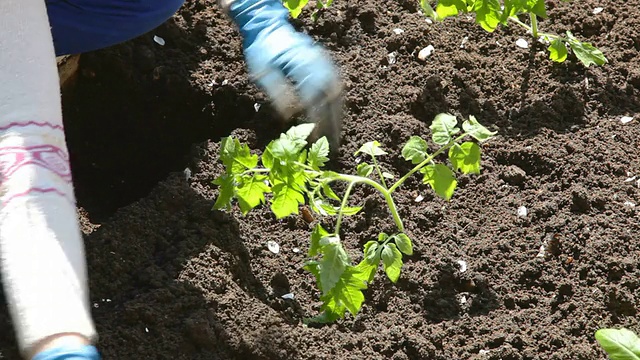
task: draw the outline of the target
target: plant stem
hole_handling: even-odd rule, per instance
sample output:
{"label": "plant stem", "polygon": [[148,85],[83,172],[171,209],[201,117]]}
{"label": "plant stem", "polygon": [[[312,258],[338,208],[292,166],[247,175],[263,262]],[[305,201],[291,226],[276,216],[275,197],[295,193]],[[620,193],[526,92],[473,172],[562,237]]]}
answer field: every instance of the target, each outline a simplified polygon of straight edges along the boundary
{"label": "plant stem", "polygon": [[349,184],[342,201],[341,208],[336,229],[336,233],[338,233],[342,216],[342,210],[346,205],[346,199],[354,185],[360,183],[368,185],[376,189],[379,193],[383,195],[386,201],[395,223],[400,232],[404,232],[404,226],[398,212],[397,208],[390,191],[377,182],[369,178],[355,175],[338,174],[328,182],[341,180],[342,181],[349,182]]}
{"label": "plant stem", "polygon": [[385,189],[389,188],[388,187],[384,178],[381,171],[376,158],[375,156],[372,156],[373,162],[377,172]]}
{"label": "plant stem", "polygon": [[[533,27],[526,24],[521,21],[517,18],[517,17],[513,16],[508,18],[508,20],[516,24],[533,33]],[[536,27],[536,32],[537,36],[533,35],[534,37],[538,38],[538,36],[541,36],[548,39],[558,39],[562,37],[560,36],[548,33],[544,33],[538,32],[537,25],[537,17],[535,21]],[[532,14],[532,16],[534,16],[535,17],[536,16]]]}
{"label": "plant stem", "polygon": [[347,205],[348,199],[353,187],[356,183],[356,181],[351,181],[353,182],[350,182],[346,190],[342,200],[337,219],[334,233],[338,236],[339,236],[340,228],[343,216],[343,210]]}
{"label": "plant stem", "polygon": [[538,26],[537,17],[534,13],[530,13],[531,31],[534,38],[534,39],[538,39]]}

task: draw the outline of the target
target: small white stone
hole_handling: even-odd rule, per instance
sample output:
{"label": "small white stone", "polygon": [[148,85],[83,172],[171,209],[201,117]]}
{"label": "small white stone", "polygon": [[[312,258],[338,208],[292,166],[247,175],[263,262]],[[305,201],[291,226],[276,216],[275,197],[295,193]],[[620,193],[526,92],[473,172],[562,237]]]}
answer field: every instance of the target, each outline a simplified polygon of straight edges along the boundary
{"label": "small white stone", "polygon": [[257,112],[260,110],[261,106],[262,105],[258,103],[254,103],[254,108],[256,113]]}
{"label": "small white stone", "polygon": [[280,250],[280,248],[279,244],[274,241],[271,240],[267,242],[267,246],[268,250],[275,254],[278,254]]}
{"label": "small white stone", "polygon": [[400,34],[404,33],[404,30],[400,28],[397,28],[393,29],[393,31],[394,33],[399,35]]}
{"label": "small white stone", "polygon": [[460,295],[459,302],[462,305],[466,304],[467,300],[466,296],[462,295],[461,297]]}
{"label": "small white stone", "polygon": [[145,332],[147,332],[148,334],[149,330],[146,326],[145,328]]}
{"label": "small white stone", "polygon": [[544,244],[540,246],[539,252],[536,257],[539,258],[541,258],[545,256],[546,250],[546,244]]}
{"label": "small white stone", "polygon": [[525,206],[521,206],[517,209],[517,213],[518,217],[524,218],[527,217],[528,213],[528,211],[526,207]]}
{"label": "small white stone", "polygon": [[291,250],[295,253],[300,253],[301,249],[296,247],[295,247]]}
{"label": "small white stone", "polygon": [[185,168],[183,172],[185,177],[186,182],[187,181],[191,178],[192,172],[189,168]]}
{"label": "small white stone", "polygon": [[626,181],[623,182],[632,182],[636,180],[637,176],[634,176],[630,177],[624,180]]}
{"label": "small white stone", "polygon": [[391,66],[391,64],[395,64],[397,61],[397,56],[396,52],[392,52],[387,55],[387,58],[388,62]]}
{"label": "small white stone", "polygon": [[516,45],[521,48],[526,49],[529,47],[529,44],[527,40],[521,38],[516,41]]}
{"label": "small white stone", "polygon": [[467,262],[463,260],[457,260],[457,262],[460,268],[460,272],[462,273],[466,272],[467,268]]}
{"label": "small white stone", "polygon": [[460,47],[461,48],[465,48],[466,45],[469,40],[468,36],[465,36],[462,40]]}
{"label": "small white stone", "polygon": [[485,355],[489,353],[490,351],[491,350],[487,350],[481,349],[480,351],[479,349],[479,354],[481,355]]}
{"label": "small white stone", "polygon": [[431,56],[435,49],[433,45],[428,45],[428,46],[420,50],[420,51],[418,54],[418,58],[423,61],[424,61],[429,57]]}
{"label": "small white stone", "polygon": [[156,35],[155,34],[153,38],[154,42],[155,42],[160,45],[163,46],[165,45],[165,40],[163,38]]}
{"label": "small white stone", "polygon": [[631,122],[634,118],[630,116],[623,116],[620,120],[622,124],[625,124]]}
{"label": "small white stone", "polygon": [[223,86],[229,85],[227,84],[230,82],[226,79],[224,79],[221,84]]}
{"label": "small white stone", "polygon": [[415,202],[421,202],[424,198],[422,195],[418,195],[415,199]]}
{"label": "small white stone", "polygon": [[294,299],[294,294],[292,293],[288,293],[286,294],[285,294],[281,296],[283,299],[287,299],[291,300]]}
{"label": "small white stone", "polygon": [[625,201],[624,204],[626,206],[633,208],[637,205],[636,204],[630,201]]}
{"label": "small white stone", "polygon": [[426,22],[429,24],[433,24],[433,20],[429,18],[426,18]]}
{"label": "small white stone", "polygon": [[593,14],[596,15],[600,13],[605,9],[601,7],[597,7],[593,9]]}

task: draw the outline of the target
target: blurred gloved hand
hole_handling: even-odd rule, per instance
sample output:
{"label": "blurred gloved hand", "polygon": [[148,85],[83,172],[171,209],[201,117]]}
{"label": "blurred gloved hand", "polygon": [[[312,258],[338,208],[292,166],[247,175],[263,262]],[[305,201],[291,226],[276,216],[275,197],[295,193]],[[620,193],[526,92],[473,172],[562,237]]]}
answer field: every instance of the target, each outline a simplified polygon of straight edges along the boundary
{"label": "blurred gloved hand", "polygon": [[101,357],[97,349],[93,345],[77,346],[67,346],[57,347],[43,351],[35,355],[32,360],[100,360]]}
{"label": "blurred gloved hand", "polygon": [[296,31],[288,21],[288,11],[279,0],[221,0],[221,3],[231,18],[238,26],[243,37],[244,51],[250,77],[271,99],[275,107],[286,120],[304,108],[309,120],[317,124],[311,140],[327,135],[332,151],[338,151],[342,122],[342,87],[337,70],[328,54],[307,35]]}

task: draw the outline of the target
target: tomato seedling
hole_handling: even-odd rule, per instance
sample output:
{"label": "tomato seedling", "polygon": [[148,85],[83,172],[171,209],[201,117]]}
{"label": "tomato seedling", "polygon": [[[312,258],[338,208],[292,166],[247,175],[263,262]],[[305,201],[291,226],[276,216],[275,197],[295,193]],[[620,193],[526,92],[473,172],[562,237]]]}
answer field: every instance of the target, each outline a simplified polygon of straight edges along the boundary
{"label": "tomato seedling", "polygon": [[[309,0],[283,0],[283,4],[289,11],[293,19],[298,18],[302,11],[304,7],[308,4]],[[316,21],[319,14],[319,12],[331,6],[334,0],[316,0],[316,8],[312,14],[312,18]]]}
{"label": "tomato seedling", "polygon": [[619,329],[600,329],[596,331],[595,336],[596,339],[608,355],[610,360],[640,360],[640,338],[633,332],[624,328]]}
{"label": "tomato seedling", "polygon": [[[547,18],[546,5],[544,0],[439,0],[434,8],[429,0],[420,0],[421,7],[426,15],[436,21],[440,21],[452,16],[456,16],[461,13],[473,13],[478,24],[488,32],[492,32],[500,25],[507,26],[510,21],[526,29],[534,39],[548,44],[549,58],[554,61],[561,63],[567,59],[569,47],[581,63],[588,67],[593,64],[601,66],[605,64],[607,60],[603,53],[591,44],[577,39],[570,31],[566,31],[566,36],[540,32],[538,24],[538,18]],[[529,25],[519,19],[521,15],[529,15]],[[572,0],[561,0],[566,3]]]}
{"label": "tomato seedling", "polygon": [[[390,281],[394,283],[398,280],[403,264],[403,255],[413,255],[413,244],[408,236],[392,195],[408,178],[417,173],[421,174],[423,183],[428,184],[438,195],[446,200],[451,198],[457,185],[455,173],[476,174],[480,172],[481,149],[478,144],[496,135],[471,116],[458,127],[458,118],[449,114],[438,114],[431,125],[432,141],[440,147],[430,155],[427,141],[418,136],[412,136],[402,148],[401,156],[414,165],[410,171],[393,183],[389,183],[395,177],[382,169],[377,158],[388,154],[377,141],[366,142],[354,155],[366,155],[372,161],[359,163],[353,175],[323,169],[329,155],[329,143],[324,136],[307,148],[307,139],[315,124],[304,124],[295,126],[267,145],[261,156],[252,153],[247,145],[232,137],[225,137],[221,143],[220,158],[226,171],[212,182],[219,186],[219,195],[214,205],[214,209],[231,209],[235,199],[242,213],[246,214],[256,206],[269,203],[271,210],[278,219],[297,213],[303,204],[320,216],[336,216],[333,231],[328,231],[318,222],[313,229],[308,254],[309,259],[304,268],[313,274],[321,294],[322,314],[310,320],[314,322],[332,322],[345,316],[346,311],[356,316],[364,301],[363,291],[372,282],[380,264]],[[344,217],[358,213],[363,207],[350,204],[349,199],[356,185],[372,186],[384,197],[398,232],[392,234],[380,233],[376,239],[365,242],[362,261],[354,264],[342,245],[340,230]],[[340,197],[332,187],[338,181],[347,185]],[[451,166],[434,162],[438,156],[446,153]],[[462,141],[469,136],[476,141]]]}

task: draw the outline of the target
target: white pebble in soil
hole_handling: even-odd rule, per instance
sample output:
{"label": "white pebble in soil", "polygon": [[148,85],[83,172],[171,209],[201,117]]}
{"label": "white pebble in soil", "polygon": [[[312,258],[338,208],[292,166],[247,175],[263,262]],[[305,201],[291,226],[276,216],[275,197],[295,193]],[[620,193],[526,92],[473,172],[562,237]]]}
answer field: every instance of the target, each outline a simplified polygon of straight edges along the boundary
{"label": "white pebble in soil", "polygon": [[517,216],[521,218],[526,218],[528,214],[528,209],[524,206],[520,206],[517,210]]}
{"label": "white pebble in soil", "polygon": [[427,58],[431,56],[435,49],[433,45],[428,45],[428,46],[420,50],[420,51],[418,54],[418,59],[420,59],[422,61],[426,61]]}
{"label": "white pebble in soil", "polygon": [[626,124],[632,121],[633,121],[634,117],[628,116],[623,116],[620,120],[622,124]]}
{"label": "white pebble in soil", "polygon": [[457,260],[458,266],[459,264],[460,272],[463,273],[467,271],[467,262],[463,260]]}
{"label": "white pebble in soil", "polygon": [[268,250],[275,254],[277,254],[280,252],[280,248],[279,244],[274,241],[271,240],[267,242],[267,246]]}
{"label": "white pebble in soil", "polygon": [[155,34],[153,38],[154,42],[155,42],[160,45],[163,46],[165,45],[165,40],[163,38],[156,35]]}
{"label": "white pebble in soil", "polygon": [[516,41],[516,46],[521,47],[519,48],[527,49],[529,46],[529,44],[527,40],[521,38]]}

